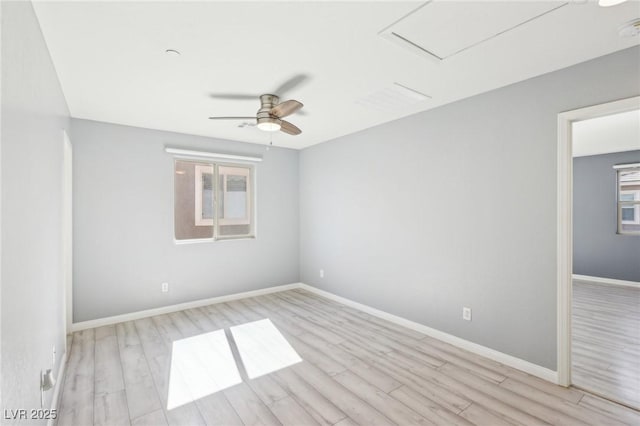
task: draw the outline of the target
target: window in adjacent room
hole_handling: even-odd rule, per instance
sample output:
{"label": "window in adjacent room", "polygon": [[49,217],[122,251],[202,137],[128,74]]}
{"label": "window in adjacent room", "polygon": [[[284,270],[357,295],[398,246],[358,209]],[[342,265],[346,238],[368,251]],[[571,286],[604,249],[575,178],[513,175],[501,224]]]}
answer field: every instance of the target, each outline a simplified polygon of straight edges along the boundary
{"label": "window in adjacent room", "polygon": [[210,163],[202,161],[175,160],[174,230],[176,240],[213,240],[254,236],[253,229],[252,167],[247,165]]}
{"label": "window in adjacent room", "polygon": [[617,199],[618,221],[617,228],[619,234],[636,234],[640,235],[640,167],[622,167],[618,166],[617,175]]}

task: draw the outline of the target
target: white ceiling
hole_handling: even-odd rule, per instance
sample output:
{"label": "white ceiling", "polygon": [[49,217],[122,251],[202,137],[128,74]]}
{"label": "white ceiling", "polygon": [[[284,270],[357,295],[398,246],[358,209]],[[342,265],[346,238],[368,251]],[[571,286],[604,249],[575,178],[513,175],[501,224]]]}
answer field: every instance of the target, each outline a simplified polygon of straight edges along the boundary
{"label": "white ceiling", "polygon": [[[251,127],[239,128],[240,121],[216,122],[206,119],[212,115],[254,115],[259,107],[258,100],[226,100],[210,98],[209,93],[267,94],[294,76],[305,75],[309,78],[282,97],[303,101],[305,115],[295,114],[288,119],[304,131],[297,137],[278,132],[272,136],[274,145],[302,148],[590,59],[639,44],[639,38],[620,38],[617,29],[622,23],[640,16],[640,3],[632,1],[604,9],[592,1],[549,2],[532,4],[508,2],[449,2],[437,1],[409,14],[424,3],[416,2],[67,2],[35,2],[35,9],[73,117],[256,143],[269,143],[270,134]],[[378,34],[390,28],[407,30],[408,36],[449,53],[467,47],[441,61]],[[445,24],[435,34],[419,24],[420,17]],[[429,96],[416,98],[403,96],[399,84]],[[166,55],[165,49],[178,49],[181,56]],[[380,104],[393,91],[392,102]]]}
{"label": "white ceiling", "polygon": [[572,140],[573,156],[577,157],[635,150],[640,150],[640,110],[625,112],[572,123]]}

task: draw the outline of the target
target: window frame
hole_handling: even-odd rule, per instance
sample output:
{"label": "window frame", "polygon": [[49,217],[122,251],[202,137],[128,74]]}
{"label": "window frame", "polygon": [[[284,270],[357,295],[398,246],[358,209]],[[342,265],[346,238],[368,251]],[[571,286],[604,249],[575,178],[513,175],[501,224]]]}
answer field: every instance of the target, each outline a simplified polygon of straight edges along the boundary
{"label": "window frame", "polygon": [[[216,215],[215,208],[216,204],[215,195],[216,191],[214,186],[215,184],[215,167],[213,167],[212,178],[213,204],[213,218],[211,219],[203,218],[203,197],[202,195],[203,187],[202,177],[205,173],[205,169],[212,167],[209,165],[204,165],[201,163],[195,165],[195,210],[194,212],[195,226],[215,226],[214,219]],[[175,182],[174,184],[174,194],[175,192]],[[174,163],[174,170],[175,168],[175,161]]]}
{"label": "window frame", "polygon": [[[627,224],[636,225],[640,225],[640,190],[626,190],[624,191],[619,191],[619,195],[630,194],[634,196],[633,200],[619,200],[620,216],[620,222],[622,225]],[[626,208],[632,208],[634,212],[634,218],[631,220],[624,220],[622,213],[622,209]]]}
{"label": "window frame", "polygon": [[[616,169],[616,199],[617,221],[617,234],[624,235],[631,235],[640,236],[640,230],[636,231],[623,230],[623,225],[635,225],[640,224],[640,190],[621,190],[621,182],[620,178],[623,172],[634,170],[640,172],[640,166],[634,166],[622,167],[618,166]],[[623,208],[634,208],[634,221],[623,220],[622,211]],[[621,200],[621,194],[633,194],[635,198],[631,201],[627,200]]]}
{"label": "window frame", "polygon": [[[172,163],[172,205],[171,209],[172,213],[172,236],[174,244],[178,245],[200,243],[240,240],[253,240],[257,238],[257,229],[256,222],[257,214],[256,210],[257,204],[257,176],[255,164],[239,160],[231,162],[227,161],[218,161],[214,158],[206,158],[195,156],[190,156],[174,155]],[[233,235],[229,236],[219,235],[219,214],[218,209],[219,167],[234,167],[243,168],[248,170],[248,184],[247,191],[249,219],[249,233],[242,235]],[[176,193],[176,164],[178,161],[199,163],[195,165],[195,174],[196,184],[194,202],[196,208],[195,215],[195,222],[196,226],[213,226],[213,235],[209,238],[176,239],[175,223],[176,217],[175,211]],[[201,191],[202,184],[198,179],[198,166],[200,166],[200,178],[205,165],[213,167],[213,202],[214,216],[211,220],[213,225],[198,225],[198,198],[200,198],[200,212],[202,200]],[[209,221],[209,219],[202,219],[200,216],[200,221]]]}

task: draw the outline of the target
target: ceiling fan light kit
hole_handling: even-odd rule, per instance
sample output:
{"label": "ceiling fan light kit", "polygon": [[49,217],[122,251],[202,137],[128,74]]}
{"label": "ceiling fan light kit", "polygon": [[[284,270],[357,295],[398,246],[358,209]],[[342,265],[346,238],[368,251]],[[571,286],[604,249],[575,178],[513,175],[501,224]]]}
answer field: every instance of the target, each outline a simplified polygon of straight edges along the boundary
{"label": "ceiling fan light kit", "polygon": [[263,131],[272,132],[279,131],[281,128],[281,120],[274,118],[269,117],[265,118],[257,118],[258,123],[257,128]]}

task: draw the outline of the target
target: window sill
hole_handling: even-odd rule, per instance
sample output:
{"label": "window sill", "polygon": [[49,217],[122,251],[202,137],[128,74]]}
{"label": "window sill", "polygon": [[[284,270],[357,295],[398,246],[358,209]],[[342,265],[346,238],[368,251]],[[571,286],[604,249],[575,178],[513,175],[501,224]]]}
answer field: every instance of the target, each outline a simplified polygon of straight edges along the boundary
{"label": "window sill", "polygon": [[185,245],[207,243],[211,243],[231,241],[236,241],[255,240],[257,236],[243,236],[239,237],[233,237],[213,239],[214,238],[196,239],[183,240],[179,240],[173,239],[174,245]]}

